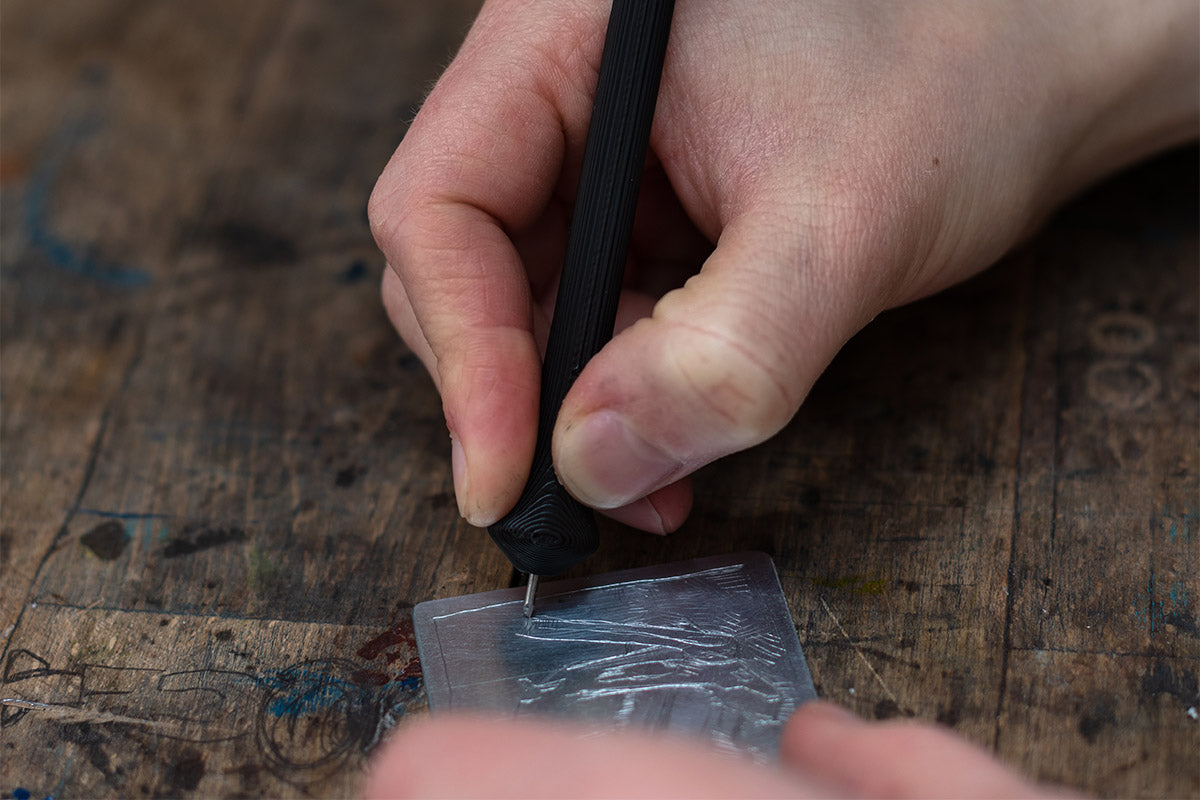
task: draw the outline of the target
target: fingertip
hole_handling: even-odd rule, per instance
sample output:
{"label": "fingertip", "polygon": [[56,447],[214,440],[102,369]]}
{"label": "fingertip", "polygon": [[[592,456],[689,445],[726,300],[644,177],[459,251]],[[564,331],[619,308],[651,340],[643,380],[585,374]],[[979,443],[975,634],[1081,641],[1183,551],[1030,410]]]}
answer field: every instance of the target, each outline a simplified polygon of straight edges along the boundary
{"label": "fingertip", "polygon": [[418,757],[424,745],[419,724],[408,723],[395,730],[388,740],[373,754],[362,788],[362,796],[368,800],[393,800],[419,796],[420,770],[425,761]]}
{"label": "fingertip", "polygon": [[462,442],[451,432],[451,453],[452,475],[456,499],[460,516],[467,518],[468,513],[469,481],[465,453]]}
{"label": "fingertip", "polygon": [[[499,521],[515,504],[524,485],[513,480],[511,470],[508,478],[495,479],[496,468],[488,468],[490,479],[479,489],[473,480],[465,449],[457,438],[452,437],[452,451],[451,458],[456,500],[460,516],[473,527],[486,528]],[[500,470],[510,469],[509,465],[502,465]]]}
{"label": "fingertip", "polygon": [[451,453],[456,497],[461,515],[474,526],[485,527],[495,522],[516,504],[528,474],[536,441],[540,359],[532,333],[527,328],[500,328],[473,331],[471,343],[441,360],[444,410],[452,441]]}
{"label": "fingertip", "polygon": [[646,498],[658,516],[662,524],[662,533],[667,534],[676,531],[686,520],[693,503],[693,492],[691,479],[686,477],[652,493]]}
{"label": "fingertip", "polygon": [[679,528],[685,520],[690,510],[693,498],[690,480],[685,478],[656,491],[627,505],[603,511],[605,515],[623,524],[657,535],[665,535],[673,532]]}
{"label": "fingertip", "polygon": [[426,717],[401,725],[374,758],[364,785],[364,796],[371,799],[441,796],[482,797],[483,787],[494,797],[516,797],[522,785],[520,774],[524,768],[520,757],[545,747],[536,727],[468,715],[451,715],[434,718]]}
{"label": "fingertip", "polygon": [[830,745],[831,739],[842,736],[846,730],[860,727],[866,723],[844,707],[825,700],[814,700],[800,706],[788,721],[781,734],[780,753],[785,762],[803,765],[815,760],[821,760],[826,747]]}
{"label": "fingertip", "polygon": [[561,413],[554,437],[554,462],[563,485],[581,502],[598,509],[611,510],[626,506],[678,479],[684,471],[682,462],[651,439],[640,432],[634,422],[621,412],[605,408],[573,419],[567,412]]}
{"label": "fingertip", "polygon": [[830,702],[814,701],[801,707],[786,725],[781,738],[781,758],[790,767],[832,785],[843,787],[858,796],[910,798],[925,797],[935,794],[969,798],[1050,796],[986,751],[942,727],[912,719],[895,720],[877,723],[869,722]]}
{"label": "fingertip", "polygon": [[[451,715],[405,725],[381,750],[369,772],[363,793],[369,798],[437,797],[541,798],[579,797],[584,798],[639,797],[671,798],[790,797],[815,788],[817,784],[712,748],[706,743],[663,732],[650,733],[555,721]],[[818,796],[834,796],[826,789]]]}

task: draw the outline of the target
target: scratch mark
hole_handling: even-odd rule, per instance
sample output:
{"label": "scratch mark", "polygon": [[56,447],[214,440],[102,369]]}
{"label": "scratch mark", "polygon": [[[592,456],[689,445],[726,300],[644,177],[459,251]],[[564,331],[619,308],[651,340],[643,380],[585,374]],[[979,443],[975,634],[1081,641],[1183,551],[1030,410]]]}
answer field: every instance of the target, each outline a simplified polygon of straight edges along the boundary
{"label": "scratch mark", "polygon": [[821,603],[824,609],[859,658],[882,688],[890,700],[898,706],[900,705],[898,698],[887,685],[840,622],[834,614],[825,599],[821,597]]}
{"label": "scratch mark", "polygon": [[65,788],[73,763],[75,755],[74,749],[68,754],[67,762],[60,780],[53,792],[48,796],[47,800],[52,800],[61,797]]}
{"label": "scratch mark", "polygon": [[[36,585],[47,563],[68,535],[72,521],[79,512],[95,472],[100,453],[107,437],[109,424],[116,405],[128,389],[134,372],[140,364],[145,351],[145,328],[139,334],[139,341],[134,355],[127,364],[118,391],[105,406],[99,416],[96,432],[88,448],[88,454],[79,488],[64,518],[49,547],[42,555],[34,571],[32,585]],[[20,626],[27,608],[36,608],[36,601],[21,607],[14,625]],[[0,658],[7,659],[12,641],[7,639],[0,653]]]}
{"label": "scratch mark", "polygon": [[16,708],[25,711],[37,711],[44,717],[66,723],[88,722],[103,723],[116,723],[137,725],[154,729],[165,729],[173,726],[167,723],[105,712],[87,710],[68,705],[38,702],[17,698],[0,698],[0,706]]}

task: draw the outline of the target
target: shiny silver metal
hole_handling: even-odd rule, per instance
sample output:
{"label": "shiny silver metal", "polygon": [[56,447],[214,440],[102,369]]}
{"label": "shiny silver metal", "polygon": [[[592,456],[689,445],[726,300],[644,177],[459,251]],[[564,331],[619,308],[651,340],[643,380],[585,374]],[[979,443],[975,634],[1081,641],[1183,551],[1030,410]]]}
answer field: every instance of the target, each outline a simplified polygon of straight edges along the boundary
{"label": "shiny silver metal", "polygon": [[762,761],[776,757],[781,727],[797,706],[816,695],[772,561],[763,553],[743,553],[542,585],[535,617],[522,615],[524,589],[515,588],[420,603],[412,613],[431,711],[476,709],[511,715],[544,714],[700,735],[723,749],[746,751]]}
{"label": "shiny silver metal", "polygon": [[534,613],[537,589],[539,581],[539,576],[534,574],[530,574],[528,579],[523,606],[523,616],[530,619]]}

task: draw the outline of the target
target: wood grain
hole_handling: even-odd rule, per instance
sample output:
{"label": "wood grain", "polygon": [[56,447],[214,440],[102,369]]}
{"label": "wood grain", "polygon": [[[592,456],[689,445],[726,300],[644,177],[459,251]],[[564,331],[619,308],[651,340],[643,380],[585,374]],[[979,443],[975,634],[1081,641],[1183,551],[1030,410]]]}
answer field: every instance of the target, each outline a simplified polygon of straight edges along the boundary
{"label": "wood grain", "polygon": [[[0,635],[0,796],[349,796],[358,785],[367,756],[392,725],[424,704],[407,609],[424,600],[510,585],[514,574],[484,533],[457,519],[439,400],[421,366],[390,329],[376,297],[383,265],[365,223],[365,197],[427,89],[462,37],[476,3],[381,0],[179,4],[107,0],[68,7],[4,0],[0,76],[0,397]],[[820,693],[870,717],[913,715],[947,724],[1030,774],[1109,797],[1200,794],[1197,708],[1200,347],[1197,334],[1197,150],[1168,155],[1090,191],[993,271],[937,297],[884,315],[846,347],[782,435],[699,474],[696,513],[680,533],[662,539],[603,524],[601,552],[574,572],[598,572],[751,548],[774,556]]]}

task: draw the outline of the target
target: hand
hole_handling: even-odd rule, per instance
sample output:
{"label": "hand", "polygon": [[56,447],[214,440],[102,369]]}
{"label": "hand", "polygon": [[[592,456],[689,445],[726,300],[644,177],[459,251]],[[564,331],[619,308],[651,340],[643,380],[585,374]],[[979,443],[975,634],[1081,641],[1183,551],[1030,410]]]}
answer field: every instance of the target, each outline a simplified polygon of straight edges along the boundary
{"label": "hand", "polygon": [[368,798],[439,797],[541,798],[586,797],[749,797],[1029,798],[1062,795],[1021,778],[986,753],[943,729],[910,721],[867,723],[835,705],[815,700],[799,709],[782,734],[780,766],[760,766],[686,740],[629,732],[596,733],[585,728],[558,723],[446,717],[407,725],[385,746],[375,762],[365,789]]}
{"label": "hand", "polygon": [[[958,282],[995,261],[1063,198],[1106,172],[1196,134],[1199,47],[1193,2],[933,3],[679,0],[668,50],[616,336],[585,368],[562,407],[554,434],[554,457],[561,481],[580,500],[634,526],[665,533],[681,524],[692,502],[686,476],[705,463],[765,440],[785,425],[841,345],[879,312]],[[382,295],[392,321],[429,370],[444,400],[459,509],[475,525],[489,525],[513,507],[526,478],[535,441],[540,354],[553,301],[606,23],[606,2],[490,0],[379,180],[369,208],[375,235],[389,262]]]}

